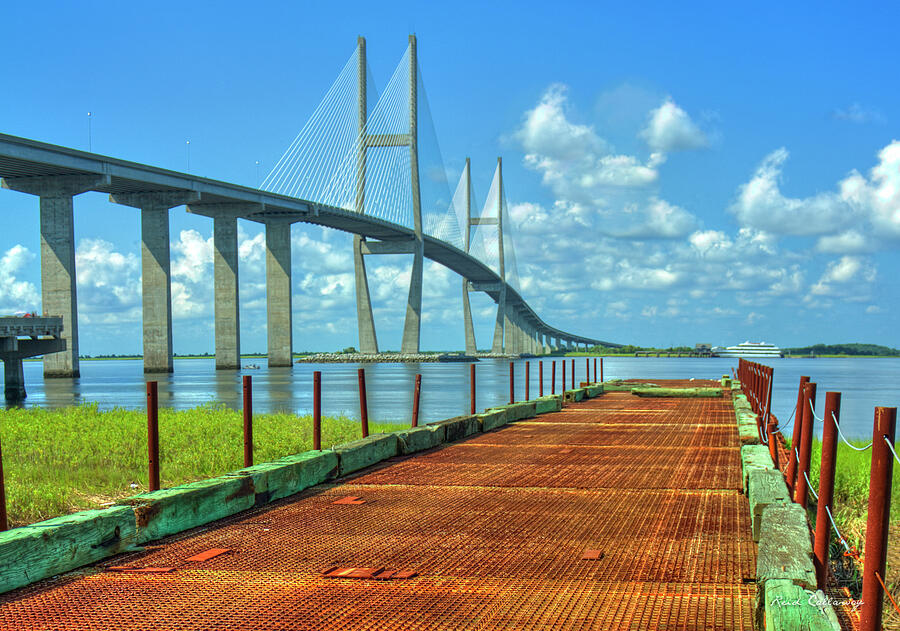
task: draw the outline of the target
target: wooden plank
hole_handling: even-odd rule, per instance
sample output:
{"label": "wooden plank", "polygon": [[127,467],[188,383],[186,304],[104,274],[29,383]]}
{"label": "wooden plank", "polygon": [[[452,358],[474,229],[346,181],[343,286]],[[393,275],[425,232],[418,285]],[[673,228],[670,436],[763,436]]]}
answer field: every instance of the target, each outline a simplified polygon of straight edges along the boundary
{"label": "wooden plank", "polygon": [[791,501],[782,475],[779,471],[772,469],[750,469],[748,473],[747,494],[750,507],[752,531],[754,541],[760,542],[761,523],[764,511],[770,506],[787,504]]}
{"label": "wooden plank", "polygon": [[806,589],[815,589],[816,580],[812,558],[812,548],[809,530],[804,509],[795,503],[788,504],[773,504],[763,510],[759,538],[757,565],[757,582],[763,590],[766,582],[772,579],[787,579]]}
{"label": "wooden plank", "polygon": [[120,506],[102,510],[85,511],[10,530],[0,533],[0,594],[44,578],[72,570],[128,550],[135,541],[135,518],[133,510],[129,507]]}
{"label": "wooden plank", "polygon": [[817,591],[806,590],[785,579],[768,580],[765,591],[764,616],[766,631],[840,631],[841,627],[834,610],[821,590]]}
{"label": "wooden plank", "polygon": [[774,464],[772,460],[767,447],[763,445],[745,445],[741,449],[742,472],[744,493],[748,494],[749,490],[748,483],[748,474],[750,469],[774,469]]}
{"label": "wooden plank", "polygon": [[367,467],[391,457],[398,455],[399,451],[399,440],[395,434],[377,434],[333,448],[339,459],[339,475],[342,476]]}

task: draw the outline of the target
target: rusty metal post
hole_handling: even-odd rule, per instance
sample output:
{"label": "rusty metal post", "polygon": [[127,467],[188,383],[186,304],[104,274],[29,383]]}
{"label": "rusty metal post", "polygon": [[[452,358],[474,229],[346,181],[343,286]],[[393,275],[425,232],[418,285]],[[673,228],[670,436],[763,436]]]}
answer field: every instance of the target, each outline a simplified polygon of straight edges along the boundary
{"label": "rusty metal post", "polygon": [[362,368],[358,368],[358,380],[360,407],[361,432],[363,439],[369,435],[368,421],[367,398],[365,375],[365,370]]}
{"label": "rusty metal post", "polygon": [[313,376],[313,450],[321,450],[321,371],[314,371]]}
{"label": "rusty metal post", "polygon": [[253,449],[252,426],[252,381],[250,375],[244,375],[242,380],[243,390],[243,431],[244,467],[249,467],[253,465]]}
{"label": "rusty metal post", "polygon": [[769,367],[768,372],[768,382],[767,389],[768,387],[766,406],[766,416],[767,420],[771,417],[771,407],[774,385],[774,368]]}
{"label": "rusty metal post", "polygon": [[586,363],[586,369],[585,382],[589,383],[590,381],[590,360],[587,356],[585,359]]}
{"label": "rusty metal post", "polygon": [[509,392],[510,396],[509,399],[509,403],[511,404],[515,403],[514,382],[514,362],[509,362]]}
{"label": "rusty metal post", "polygon": [[475,370],[475,365],[473,362],[470,366],[470,413],[474,415],[476,412],[476,393]]}
{"label": "rusty metal post", "polygon": [[526,401],[530,400],[530,362],[526,361],[525,366],[525,396],[524,400]]}
{"label": "rusty metal post", "polygon": [[159,449],[158,416],[158,385],[156,381],[151,381],[147,383],[147,409],[148,431],[148,484],[150,492],[160,490]]}
{"label": "rusty metal post", "polygon": [[604,379],[603,374],[603,359],[601,356],[600,361],[600,383],[603,383]]}
{"label": "rusty metal post", "polygon": [[[794,480],[796,476],[797,464],[794,449],[800,443],[800,437],[804,386],[811,379],[807,376],[801,376],[794,416],[794,424],[791,441],[789,449],[788,460],[786,475],[786,482],[791,498],[794,494]],[[745,383],[741,380],[742,389]]]}
{"label": "rusty metal post", "polygon": [[780,470],[779,455],[777,437],[778,434],[777,429],[778,424],[776,418],[770,416],[767,425],[767,437],[769,452],[776,470]]}
{"label": "rusty metal post", "polygon": [[794,498],[796,502],[806,509],[808,502],[808,485],[806,481],[810,469],[812,436],[815,421],[813,411],[816,395],[816,384],[812,382],[805,385],[803,424],[799,448],[799,459]]}
{"label": "rusty metal post", "polygon": [[552,360],[551,369],[551,395],[555,395],[555,383],[556,369],[556,365],[555,360]]}
{"label": "rusty metal post", "polygon": [[421,386],[421,374],[416,374],[415,379],[414,389],[413,406],[411,427],[418,427],[419,409]]}
{"label": "rusty metal post", "polygon": [[7,507],[6,502],[5,485],[2,462],[2,446],[0,446],[0,532],[6,531],[8,528]]}
{"label": "rusty metal post", "polygon": [[[830,526],[828,514],[826,509],[832,508],[836,462],[837,440],[837,433],[836,422],[839,422],[841,393],[837,392],[826,392],[820,471],[814,550],[814,561],[818,588],[824,590],[826,585],[829,554],[830,536]],[[834,414],[834,420],[830,417]]]}
{"label": "rusty metal post", "polygon": [[542,361],[539,361],[539,397],[543,397],[544,394],[543,389],[543,368]]}
{"label": "rusty metal post", "polygon": [[561,393],[565,395],[566,381],[566,361],[563,359],[561,362],[562,369],[561,376],[562,385],[561,389]]}
{"label": "rusty metal post", "polygon": [[574,390],[576,386],[575,369],[575,361],[573,358],[571,361],[571,379],[572,389]]}
{"label": "rusty metal post", "polygon": [[594,375],[594,383],[598,383],[597,376],[598,378],[597,367],[597,358],[595,357],[593,361]]}
{"label": "rusty metal post", "polygon": [[884,593],[881,584],[885,576],[893,467],[893,456],[887,443],[894,444],[896,427],[896,408],[876,407],[874,421],[867,522],[865,543],[861,613],[860,618],[860,631],[877,631],[881,628]]}

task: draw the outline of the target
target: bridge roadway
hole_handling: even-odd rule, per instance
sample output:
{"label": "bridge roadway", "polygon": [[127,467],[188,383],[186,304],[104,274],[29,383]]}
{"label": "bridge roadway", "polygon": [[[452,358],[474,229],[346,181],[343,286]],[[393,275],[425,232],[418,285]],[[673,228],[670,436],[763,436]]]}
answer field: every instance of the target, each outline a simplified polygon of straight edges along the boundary
{"label": "bridge roadway", "polygon": [[[74,276],[60,252],[72,248],[68,255],[74,268],[74,245],[70,227],[72,195],[90,191],[109,193],[111,201],[148,211],[141,224],[144,235],[144,247],[157,261],[144,260],[145,362],[171,371],[171,347],[167,357],[154,357],[171,345],[171,308],[161,279],[168,279],[168,218],[157,211],[186,204],[190,212],[218,219],[225,217],[233,224],[236,217],[269,225],[297,222],[315,224],[386,242],[403,242],[415,238],[413,229],[348,210],[251,188],[8,135],[0,134],[0,175],[4,187],[42,196],[42,237],[44,230],[44,198],[67,198],[69,218],[61,216],[67,208],[48,208],[47,219],[59,224],[60,234],[53,237],[60,241],[52,250],[60,260],[58,273],[42,273],[42,283],[58,283],[57,290],[74,292]],[[492,268],[452,245],[427,235],[424,239],[424,256],[469,279],[474,289],[484,291],[499,304],[501,290],[506,284],[506,305],[537,334],[571,344],[619,346],[596,339],[567,333],[545,323],[514,288],[507,285]],[[284,340],[269,344],[269,354],[289,363],[290,318],[281,314],[283,321],[269,322],[270,335],[286,335],[287,358]],[[239,362],[239,342],[224,342],[217,311],[217,361],[223,352],[233,357],[217,367],[235,367]],[[229,304],[227,296],[216,295],[217,309],[232,310],[230,318],[221,319],[222,330],[237,336],[236,304]],[[61,306],[67,336],[75,336],[74,300]],[[217,269],[216,286],[230,286],[236,295],[236,268],[220,276]],[[77,372],[77,337],[69,337],[74,366],[59,367],[59,373]],[[236,234],[228,234],[220,241],[217,225],[216,247]],[[270,303],[269,318],[278,317],[279,310]],[[154,277],[160,279],[148,293],[148,284]],[[237,252],[227,266],[237,268]],[[288,257],[287,290],[289,295],[290,270]],[[148,335],[147,326],[156,328]],[[154,341],[148,349],[148,336]],[[272,245],[267,235],[267,248]]]}
{"label": "bridge roadway", "polygon": [[[90,568],[0,596],[0,630],[139,630],[462,629],[583,629],[698,630],[753,629],[756,557],[746,496],[742,495],[739,444],[729,392],[721,399],[640,398],[624,393],[611,393],[412,456],[392,459],[331,484],[319,485],[291,498],[159,542],[144,552],[113,558],[105,565],[164,566],[177,568],[166,574],[119,574]],[[334,566],[397,569],[418,573],[414,578],[383,580],[323,577],[322,572]],[[198,564],[186,558],[212,548],[231,548],[231,552]],[[363,499],[363,504],[334,504],[349,495]],[[689,385],[716,386],[717,382],[693,382]]]}

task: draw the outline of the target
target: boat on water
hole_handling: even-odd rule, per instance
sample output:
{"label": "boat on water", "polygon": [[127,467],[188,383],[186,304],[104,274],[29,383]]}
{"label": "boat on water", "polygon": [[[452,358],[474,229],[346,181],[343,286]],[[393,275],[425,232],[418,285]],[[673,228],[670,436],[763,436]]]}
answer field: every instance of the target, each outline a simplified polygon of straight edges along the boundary
{"label": "boat on water", "polygon": [[752,342],[746,341],[734,346],[724,347],[716,347],[712,349],[712,354],[721,357],[760,358],[772,358],[783,357],[783,351],[775,345],[764,342]]}

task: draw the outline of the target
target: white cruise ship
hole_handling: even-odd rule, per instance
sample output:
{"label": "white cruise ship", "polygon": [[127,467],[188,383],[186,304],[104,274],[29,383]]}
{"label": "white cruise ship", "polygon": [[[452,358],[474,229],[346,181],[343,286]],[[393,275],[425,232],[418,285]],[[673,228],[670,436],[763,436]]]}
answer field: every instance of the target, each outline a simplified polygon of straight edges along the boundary
{"label": "white cruise ship", "polygon": [[735,346],[724,347],[716,347],[712,349],[712,354],[721,357],[762,358],[784,357],[782,350],[775,345],[763,342],[752,342],[746,341]]}

